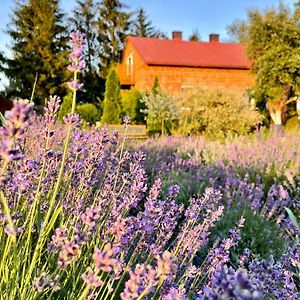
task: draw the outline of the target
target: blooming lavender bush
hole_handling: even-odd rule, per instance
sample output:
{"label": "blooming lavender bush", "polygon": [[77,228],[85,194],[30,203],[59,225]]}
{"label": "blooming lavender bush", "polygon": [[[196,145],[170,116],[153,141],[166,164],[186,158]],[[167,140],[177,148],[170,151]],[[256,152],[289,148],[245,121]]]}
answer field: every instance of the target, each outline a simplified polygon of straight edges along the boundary
{"label": "blooming lavender bush", "polygon": [[[224,237],[214,237],[212,246],[204,254],[199,254],[210,242],[212,229],[221,220],[224,210],[231,206],[227,192],[237,193],[244,202],[249,198],[254,207],[262,196],[258,187],[240,184],[232,179],[229,184],[224,178],[215,178],[221,174],[227,174],[225,169],[220,174],[213,168],[201,191],[192,196],[185,206],[177,201],[180,185],[173,185],[163,192],[164,183],[157,175],[149,182],[144,166],[147,158],[142,150],[126,151],[126,134],[120,138],[117,133],[109,134],[106,128],[82,130],[80,117],[74,113],[76,106],[76,90],[82,86],[77,80],[77,74],[83,69],[82,56],[84,37],[76,32],[72,36],[73,51],[70,56],[71,64],[69,69],[74,72],[74,79],[69,85],[73,92],[72,112],[64,118],[64,125],[56,122],[61,99],[51,96],[43,116],[36,116],[27,101],[15,101],[13,110],[0,131],[0,198],[1,202],[0,221],[0,283],[1,299],[120,299],[124,300],[161,299],[299,299],[299,245],[291,240],[287,251],[278,262],[271,258],[262,260],[246,249],[237,262],[233,267],[230,252],[240,244],[245,219],[240,217]],[[274,188],[264,205],[259,207],[259,214],[272,218],[280,216],[281,211],[277,205],[272,213],[272,205],[283,192]],[[125,132],[129,125],[130,119],[125,117]],[[189,173],[189,165],[183,162],[185,172]],[[192,169],[196,173],[196,164]]]}

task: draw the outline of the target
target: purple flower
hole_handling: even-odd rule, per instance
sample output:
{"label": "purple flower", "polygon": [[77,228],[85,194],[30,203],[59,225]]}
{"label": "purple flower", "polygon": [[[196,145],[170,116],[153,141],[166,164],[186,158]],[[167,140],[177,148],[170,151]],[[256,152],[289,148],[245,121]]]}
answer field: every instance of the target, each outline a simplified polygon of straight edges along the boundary
{"label": "purple flower", "polygon": [[83,273],[82,278],[86,284],[90,287],[98,287],[102,285],[103,283],[100,279],[90,267],[86,270],[86,274],[84,274]]}
{"label": "purple flower", "polygon": [[54,290],[52,291],[56,291],[60,290],[59,281],[59,276],[57,276],[53,279],[48,275],[44,272],[42,272],[40,276],[34,280],[33,287],[37,292],[42,293],[50,289]]}
{"label": "purple flower", "polygon": [[21,152],[21,141],[25,138],[26,134],[26,129],[30,126],[30,121],[29,119],[33,111],[32,106],[27,100],[15,100],[13,108],[6,120],[5,126],[0,128],[0,157],[7,161],[17,160],[23,158],[24,156]]}
{"label": "purple flower", "polygon": [[78,80],[72,80],[74,81],[67,82],[67,84],[68,88],[74,91],[79,90],[81,90],[83,88],[83,84],[78,82]]}
{"label": "purple flower", "polygon": [[63,245],[59,254],[58,263],[58,267],[64,269],[74,261],[80,254],[80,252],[79,245],[77,244],[73,241],[66,241]]}
{"label": "purple flower", "polygon": [[90,229],[92,229],[96,226],[96,222],[100,217],[100,215],[97,209],[95,208],[87,208],[85,212],[81,216],[81,218],[84,224],[88,225]]}
{"label": "purple flower", "polygon": [[93,256],[94,261],[96,270],[101,270],[105,272],[109,272],[112,271],[113,267],[118,263],[118,260],[114,258],[115,254],[116,256],[117,248],[113,247],[112,248],[110,244],[106,244],[103,249],[103,250],[96,248],[94,253]]}
{"label": "purple flower", "polygon": [[176,184],[171,186],[168,188],[168,195],[171,197],[176,197],[177,193],[178,195],[180,191],[180,186]]}
{"label": "purple flower", "polygon": [[84,69],[85,65],[83,52],[84,50],[85,39],[85,35],[80,33],[78,30],[77,32],[75,32],[71,33],[70,38],[71,36],[72,51],[69,57],[70,63],[70,65],[66,68],[69,70],[74,72],[74,80],[70,82],[67,82],[67,84],[68,88],[75,92],[77,90],[78,90],[82,89],[83,85],[78,82],[76,78],[77,78],[77,73],[82,71]]}
{"label": "purple flower", "polygon": [[123,292],[121,294],[121,299],[124,300],[129,300],[138,299],[138,298],[142,293],[145,297],[146,296],[150,293],[152,288],[156,286],[158,282],[156,271],[149,264],[146,268],[145,265],[137,264],[133,272],[131,269],[129,273],[130,277],[129,279],[125,284],[125,288]]}
{"label": "purple flower", "polygon": [[70,113],[65,117],[63,117],[63,120],[65,124],[70,125],[76,126],[80,125],[80,121],[81,121],[80,115],[76,114],[70,114]]}
{"label": "purple flower", "polygon": [[127,115],[123,117],[123,120],[124,124],[128,126],[130,124],[131,120],[129,116]]}
{"label": "purple flower", "polygon": [[84,60],[84,55],[83,55],[85,40],[85,35],[77,31],[70,34],[71,39],[72,51],[69,57],[70,61],[70,66],[69,64],[68,69],[75,72],[79,72],[82,71],[85,65]]}
{"label": "purple flower", "polygon": [[14,236],[18,233],[17,232],[16,228],[13,227],[9,225],[6,225],[4,229],[4,232],[9,236]]}
{"label": "purple flower", "polygon": [[174,265],[172,261],[172,255],[169,251],[165,251],[164,253],[163,251],[162,257],[158,256],[157,261],[157,270],[156,268],[157,276],[158,276],[162,279],[164,279],[168,276],[174,272]]}
{"label": "purple flower", "polygon": [[186,298],[184,291],[182,288],[171,287],[168,292],[168,293],[163,295],[162,298],[162,300],[185,300]]}
{"label": "purple flower", "polygon": [[58,96],[50,96],[50,100],[48,102],[47,107],[44,108],[44,117],[46,121],[46,123],[54,125],[60,108],[60,104],[61,100]]}

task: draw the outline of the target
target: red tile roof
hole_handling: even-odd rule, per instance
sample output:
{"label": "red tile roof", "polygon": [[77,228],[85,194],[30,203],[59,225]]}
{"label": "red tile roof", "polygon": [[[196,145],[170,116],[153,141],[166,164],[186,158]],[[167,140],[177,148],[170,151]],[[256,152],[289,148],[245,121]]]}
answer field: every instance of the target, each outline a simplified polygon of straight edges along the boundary
{"label": "red tile roof", "polygon": [[243,45],[236,43],[209,42],[186,41],[175,39],[177,40],[172,40],[153,38],[134,37],[130,36],[128,39],[132,44],[146,64],[151,65],[176,66],[189,67],[227,68],[230,69],[250,69],[250,62],[247,58],[245,52],[245,48]]}

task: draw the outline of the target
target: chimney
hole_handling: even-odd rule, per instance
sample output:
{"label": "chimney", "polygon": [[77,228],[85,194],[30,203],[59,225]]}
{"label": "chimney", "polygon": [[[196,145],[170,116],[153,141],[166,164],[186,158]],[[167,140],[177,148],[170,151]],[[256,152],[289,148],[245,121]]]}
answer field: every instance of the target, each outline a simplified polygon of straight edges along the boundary
{"label": "chimney", "polygon": [[219,34],[210,34],[209,37],[209,41],[212,42],[219,42]]}
{"label": "chimney", "polygon": [[182,31],[173,31],[172,34],[172,39],[175,40],[182,40]]}

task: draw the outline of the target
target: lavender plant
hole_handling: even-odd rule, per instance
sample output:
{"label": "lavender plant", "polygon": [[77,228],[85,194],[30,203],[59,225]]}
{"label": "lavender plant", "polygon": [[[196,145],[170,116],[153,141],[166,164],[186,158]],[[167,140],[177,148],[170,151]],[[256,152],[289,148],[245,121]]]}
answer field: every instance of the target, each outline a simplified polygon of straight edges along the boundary
{"label": "lavender plant", "polygon": [[[74,74],[74,80],[69,85],[73,92],[72,112],[64,120],[64,125],[56,121],[61,99],[51,95],[43,116],[34,115],[31,104],[23,100],[15,101],[13,110],[0,131],[0,198],[1,202],[0,221],[0,283],[1,299],[97,299],[101,300],[116,299],[128,300],[159,299],[250,299],[266,299],[280,297],[284,299],[299,299],[299,265],[298,244],[290,243],[288,252],[279,260],[260,258],[250,254],[240,258],[237,265],[232,266],[231,251],[240,244],[245,218],[239,219],[226,236],[217,237],[205,256],[200,256],[199,251],[208,245],[212,230],[222,218],[224,209],[230,206],[225,200],[225,193],[240,194],[254,204],[260,200],[260,190],[237,181],[230,183],[219,175],[226,176],[226,170],[211,168],[197,170],[196,160],[187,161],[183,158],[171,166],[175,170],[179,165],[187,174],[191,168],[195,178],[204,170],[203,180],[206,185],[183,206],[177,199],[181,189],[180,184],[172,185],[165,190],[162,179],[157,176],[149,181],[144,167],[147,157],[141,149],[129,152],[126,148],[126,134],[120,138],[117,133],[109,134],[106,128],[100,130],[92,127],[83,131],[79,115],[74,114],[76,106],[76,92],[81,86],[77,79],[78,72],[82,71],[84,38],[80,33],[73,33],[71,39],[73,50],[70,56],[71,63],[69,68]],[[279,198],[286,200],[286,207],[290,201],[283,187],[276,186],[270,192],[264,205],[259,206],[261,215],[267,218],[277,218],[282,213],[278,206],[272,211]],[[130,120],[127,116],[124,120],[125,132],[130,124]]]}

